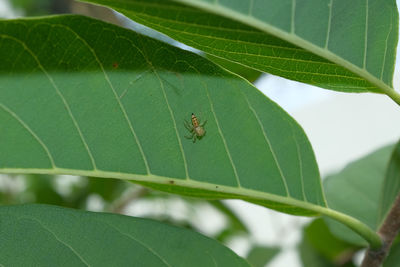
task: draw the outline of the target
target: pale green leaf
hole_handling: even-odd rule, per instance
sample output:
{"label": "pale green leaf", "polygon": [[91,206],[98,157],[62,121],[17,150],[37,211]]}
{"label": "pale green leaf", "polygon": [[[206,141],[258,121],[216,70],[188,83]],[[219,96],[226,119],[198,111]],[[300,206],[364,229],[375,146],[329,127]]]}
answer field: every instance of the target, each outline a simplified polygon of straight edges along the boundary
{"label": "pale green leaf", "polygon": [[379,211],[379,222],[383,222],[382,221],[392,206],[392,205],[400,191],[400,143],[399,141],[393,149],[391,156],[390,161],[387,167],[384,179],[380,196]]}
{"label": "pale green leaf", "polygon": [[[380,202],[382,183],[384,179],[387,166],[394,146],[387,146],[351,163],[338,173],[327,177],[324,181],[324,187],[329,207],[354,217],[365,223],[373,229],[377,230],[381,222],[379,216],[380,210]],[[327,218],[327,221],[332,233],[344,240],[357,245],[366,246],[366,242],[355,233],[343,225]]]}

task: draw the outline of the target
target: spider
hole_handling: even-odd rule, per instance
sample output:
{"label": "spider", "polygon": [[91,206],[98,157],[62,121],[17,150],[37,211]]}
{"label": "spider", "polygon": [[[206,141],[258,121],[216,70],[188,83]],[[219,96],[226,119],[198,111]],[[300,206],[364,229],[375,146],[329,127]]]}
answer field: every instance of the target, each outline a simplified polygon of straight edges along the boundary
{"label": "spider", "polygon": [[203,128],[207,121],[205,121],[202,123],[200,123],[197,117],[192,113],[191,118],[191,124],[184,120],[184,124],[187,129],[187,130],[192,134],[184,137],[188,139],[193,139],[193,143],[195,143],[198,138],[200,140],[204,135],[205,137],[206,132]]}

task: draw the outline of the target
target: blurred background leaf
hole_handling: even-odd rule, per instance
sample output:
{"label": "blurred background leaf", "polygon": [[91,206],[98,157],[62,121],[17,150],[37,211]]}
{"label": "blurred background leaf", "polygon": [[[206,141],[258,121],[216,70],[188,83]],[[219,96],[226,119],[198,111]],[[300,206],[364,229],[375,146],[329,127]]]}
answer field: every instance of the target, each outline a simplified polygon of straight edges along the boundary
{"label": "blurred background leaf", "polygon": [[320,218],[313,221],[307,226],[304,229],[304,234],[311,246],[320,254],[328,260],[333,263],[337,266],[346,266],[351,260],[353,256],[361,247],[354,245],[340,239],[333,235],[323,219]]}
{"label": "blurred background leaf", "polygon": [[71,0],[59,0],[55,1],[51,0],[39,0],[41,1],[33,0],[12,0],[11,3],[15,9],[17,9],[22,12],[23,12],[24,16],[38,16],[50,14],[68,13],[70,10],[72,2]]}
{"label": "blurred background leaf", "polygon": [[265,266],[280,252],[280,248],[276,247],[258,246],[254,246],[250,251],[246,259],[253,267],[261,267]]}
{"label": "blurred background leaf", "polygon": [[[349,164],[341,171],[336,174],[326,177],[323,183],[328,204],[330,208],[337,210],[354,217],[367,224],[373,229],[377,229],[380,223],[378,216],[379,214],[379,202],[381,194],[382,183],[384,179],[387,166],[394,146],[390,145],[377,150],[364,157]],[[334,221],[328,218],[325,218],[328,225],[333,234],[340,238],[356,245],[365,246],[368,244],[362,238],[345,226]]]}

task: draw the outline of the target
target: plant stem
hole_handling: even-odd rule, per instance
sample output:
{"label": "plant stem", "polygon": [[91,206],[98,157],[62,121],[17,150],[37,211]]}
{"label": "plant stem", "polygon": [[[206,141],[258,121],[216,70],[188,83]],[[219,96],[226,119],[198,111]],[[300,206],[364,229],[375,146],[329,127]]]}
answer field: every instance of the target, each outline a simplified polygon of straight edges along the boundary
{"label": "plant stem", "polygon": [[400,192],[397,196],[395,201],[392,207],[379,230],[378,233],[381,237],[383,241],[383,245],[377,250],[369,248],[366,253],[361,267],[379,267],[387,255],[394,239],[395,239],[399,231],[400,227]]}
{"label": "plant stem", "polygon": [[318,206],[317,210],[322,214],[332,218],[340,222],[348,227],[365,239],[369,244],[370,247],[374,249],[378,249],[382,247],[383,244],[380,236],[372,229],[368,226],[362,222],[355,218],[345,214],[332,209],[324,208],[319,208]]}

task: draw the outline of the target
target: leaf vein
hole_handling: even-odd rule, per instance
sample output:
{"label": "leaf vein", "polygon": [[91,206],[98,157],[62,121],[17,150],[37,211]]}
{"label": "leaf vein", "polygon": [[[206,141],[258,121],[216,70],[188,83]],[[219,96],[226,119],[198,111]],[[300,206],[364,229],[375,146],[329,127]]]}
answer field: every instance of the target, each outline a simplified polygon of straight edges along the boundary
{"label": "leaf vein", "polygon": [[59,238],[54,232],[44,225],[38,220],[36,218],[28,217],[21,217],[20,220],[23,219],[31,220],[37,222],[40,226],[51,234],[52,234],[55,239],[62,244],[71,250],[86,266],[90,266],[90,265],[75,249],[70,245],[64,241]]}
{"label": "leaf vein", "polygon": [[300,152],[300,148],[297,140],[293,132],[293,128],[291,124],[290,125],[292,129],[292,134],[296,147],[296,152],[299,164],[300,172],[300,177],[302,193],[303,197],[306,202],[308,202],[305,192],[304,183],[303,165],[302,157],[301,156]]}
{"label": "leaf vein", "polygon": [[53,168],[56,168],[56,166],[54,162],[54,160],[48,148],[45,144],[35,133],[19,116],[6,106],[2,103],[0,103],[0,107],[8,113],[22,125],[36,140],[42,147],[45,151]]}
{"label": "leaf vein", "polygon": [[[136,142],[142,157],[144,163],[146,168],[147,173],[150,173],[148,162],[146,158],[141,144],[135,132],[132,124],[128,116],[125,108],[121,102],[119,97],[108,76],[105,70],[103,65],[97,55],[93,48],[88,44],[84,38],[83,38],[71,28],[63,25],[61,25],[75,35],[90,51],[94,57],[99,66],[103,73],[106,81],[109,85],[120,108],[131,132]],[[136,48],[140,51],[137,47]]]}
{"label": "leaf vein", "polygon": [[[237,183],[239,188],[241,188],[241,185],[239,177],[237,172],[236,167],[234,163],[225,139],[220,126],[219,122],[215,113],[214,107],[208,89],[207,84],[206,84],[202,82],[209,102],[210,103],[210,107],[216,123],[219,134],[220,135],[222,140],[229,159],[232,166],[235,177]],[[195,71],[199,73],[199,71],[193,66],[191,66]]]}
{"label": "leaf vein", "polygon": [[115,230],[122,235],[128,237],[128,238],[133,240],[138,243],[149,251],[158,258],[167,266],[172,267],[169,263],[148,245],[136,238],[128,234],[123,232],[116,227],[107,222],[102,221],[100,220],[96,220],[99,221],[99,222],[107,224],[107,225]]}
{"label": "leaf vein", "polygon": [[[33,52],[24,42],[18,39],[8,35],[0,34],[0,36],[4,38],[8,38],[18,43],[31,55],[38,65],[40,69],[46,76],[62,101],[80,137],[83,144],[84,145],[92,164],[94,169],[97,169],[96,166],[94,158],[85,139],[81,130],[80,129],[79,125],[76,120],[72,113],[72,112],[66,100],[56,84],[52,78],[42,65],[37,57]],[[50,25],[51,28],[54,25]]]}
{"label": "leaf vein", "polygon": [[333,0],[330,0],[329,5],[328,3],[329,11],[328,23],[326,39],[324,48],[327,50],[329,50],[328,48],[330,35],[331,29],[332,13]]}
{"label": "leaf vein", "polygon": [[364,0],[366,1],[366,8],[365,13],[366,11],[365,18],[365,25],[364,42],[364,50],[363,65],[363,69],[366,69],[366,60],[367,56],[368,40],[368,8],[369,4],[368,0]]}
{"label": "leaf vein", "polygon": [[389,37],[392,30],[393,25],[392,20],[392,13],[389,14],[391,14],[391,18],[390,21],[391,21],[387,36],[386,35],[385,46],[384,55],[381,69],[380,80],[384,79],[383,78],[383,75],[385,67],[387,53],[388,43]]}
{"label": "leaf vein", "polygon": [[160,87],[163,93],[164,98],[166,102],[171,118],[173,122],[174,127],[176,136],[179,144],[180,151],[182,155],[185,171],[186,179],[189,179],[188,168],[187,162],[186,161],[186,157],[183,148],[180,136],[179,135],[175,118],[167,97],[165,90],[164,85],[160,77],[154,68],[153,71],[154,73],[158,79],[160,83]]}
{"label": "leaf vein", "polygon": [[275,164],[278,170],[286,192],[288,198],[289,196],[290,198],[290,194],[285,176],[280,165],[277,157],[270,141],[267,135],[266,131],[257,114],[257,113],[251,105],[246,95],[240,90],[246,101],[250,110],[251,110],[257,121],[263,134],[265,140],[267,144],[274,159]]}

